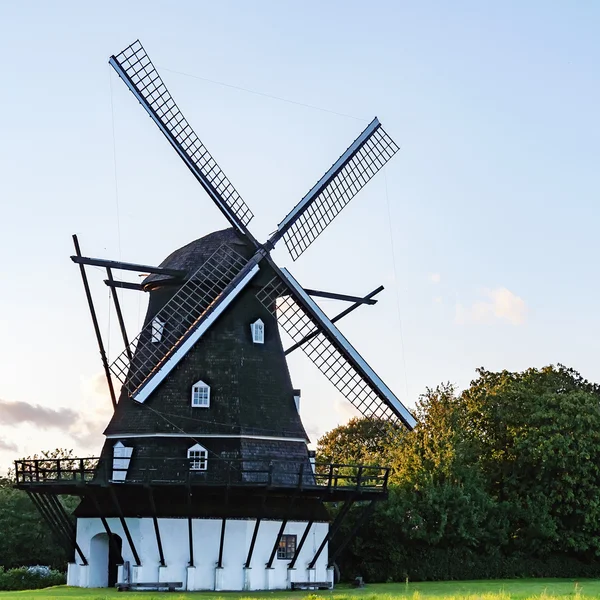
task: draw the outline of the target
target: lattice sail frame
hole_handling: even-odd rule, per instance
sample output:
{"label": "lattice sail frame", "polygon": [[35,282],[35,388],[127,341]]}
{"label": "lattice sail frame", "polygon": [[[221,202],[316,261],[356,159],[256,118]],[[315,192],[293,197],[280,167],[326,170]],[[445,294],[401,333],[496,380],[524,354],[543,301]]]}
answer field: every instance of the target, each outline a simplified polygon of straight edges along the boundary
{"label": "lattice sail frame", "polygon": [[110,63],[121,76],[125,75],[124,80],[182,158],[234,226],[243,231],[253,217],[253,213],[220,168],[205,146],[200,140],[181,112],[141,44],[138,40],[110,59]]}
{"label": "lattice sail frame", "polygon": [[[196,327],[213,304],[226,288],[248,263],[248,259],[244,258],[229,246],[221,245],[179,289],[158,313],[146,324],[138,335],[110,366],[111,371],[124,385],[130,395],[134,394],[155,371],[173,354],[189,332]],[[153,342],[153,324],[158,320],[163,324],[159,342]]]}
{"label": "lattice sail frame", "polygon": [[388,162],[400,148],[383,129],[376,118],[322,178],[280,224],[279,229],[285,231],[282,236],[293,260],[297,259],[376,173]]}
{"label": "lattice sail frame", "polygon": [[342,350],[340,342],[324,330],[321,324],[311,317],[294,296],[294,291],[277,275],[258,292],[257,296],[265,308],[275,315],[279,324],[292,339],[296,343],[308,338],[300,347],[311,360],[342,394],[362,415],[375,421],[391,422],[398,425],[404,425],[412,429],[416,422],[406,409],[404,419],[389,404],[389,400],[368,381],[355,367]]}

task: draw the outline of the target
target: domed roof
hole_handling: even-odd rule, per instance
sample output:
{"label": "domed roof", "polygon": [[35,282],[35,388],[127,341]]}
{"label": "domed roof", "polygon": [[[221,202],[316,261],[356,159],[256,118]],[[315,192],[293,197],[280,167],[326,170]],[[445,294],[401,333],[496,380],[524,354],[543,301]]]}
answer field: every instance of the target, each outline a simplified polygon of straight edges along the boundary
{"label": "domed roof", "polygon": [[[230,246],[238,253],[249,259],[252,254],[252,248],[232,227],[222,230],[216,231],[189,243],[173,252],[161,262],[160,267],[185,271],[188,277],[207,261],[214,252],[224,245]],[[171,280],[171,276],[159,274],[152,274],[145,278],[142,284],[145,287],[153,288],[162,282]]]}

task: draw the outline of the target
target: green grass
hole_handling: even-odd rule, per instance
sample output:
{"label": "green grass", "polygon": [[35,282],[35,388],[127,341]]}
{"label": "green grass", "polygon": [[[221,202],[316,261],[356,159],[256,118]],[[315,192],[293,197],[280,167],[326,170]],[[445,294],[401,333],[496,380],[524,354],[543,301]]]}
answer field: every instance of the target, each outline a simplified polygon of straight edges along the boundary
{"label": "green grass", "polygon": [[0,592],[0,600],[18,599],[23,600],[58,600],[67,599],[98,600],[111,599],[116,596],[123,600],[259,600],[287,598],[298,600],[326,600],[353,600],[357,598],[368,600],[392,600],[397,598],[407,600],[519,600],[536,599],[540,600],[600,598],[600,580],[592,579],[521,579],[517,580],[498,580],[379,584],[368,585],[363,589],[359,590],[340,585],[332,592],[290,592],[292,591],[240,593],[206,592],[184,593],[127,592],[118,593],[113,589],[82,589],[63,586],[33,591],[9,592]]}

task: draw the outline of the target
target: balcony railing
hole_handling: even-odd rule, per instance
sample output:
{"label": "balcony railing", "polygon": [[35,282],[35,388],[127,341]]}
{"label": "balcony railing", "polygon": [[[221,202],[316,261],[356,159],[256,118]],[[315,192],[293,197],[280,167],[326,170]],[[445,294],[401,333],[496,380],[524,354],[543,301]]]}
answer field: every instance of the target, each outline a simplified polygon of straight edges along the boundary
{"label": "balcony railing", "polygon": [[93,458],[40,459],[20,460],[15,462],[16,483],[23,486],[50,485],[82,485],[87,483],[142,484],[162,485],[251,486],[284,487],[323,489],[353,488],[360,491],[376,490],[385,491],[387,487],[389,468],[366,465],[325,464],[318,463],[313,467],[308,460],[290,461],[262,459],[244,459],[208,458],[203,469],[198,469],[198,459],[181,459],[169,457],[134,457],[130,459]]}

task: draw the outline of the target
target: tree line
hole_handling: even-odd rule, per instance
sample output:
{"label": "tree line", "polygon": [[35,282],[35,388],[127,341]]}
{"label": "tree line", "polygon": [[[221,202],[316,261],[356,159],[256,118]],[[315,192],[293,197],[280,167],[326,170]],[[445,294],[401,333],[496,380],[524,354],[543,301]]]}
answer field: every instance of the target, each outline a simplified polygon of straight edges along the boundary
{"label": "tree line", "polygon": [[[600,387],[583,379],[578,372],[560,365],[516,373],[478,370],[476,379],[460,394],[451,384],[441,385],[422,394],[417,407],[418,426],[411,432],[357,418],[325,435],[318,443],[319,460],[391,466],[389,499],[377,506],[376,512],[341,556],[340,567],[344,577],[361,575],[372,581],[387,581],[532,576],[600,576]],[[348,532],[358,511],[344,525]]]}
{"label": "tree line", "polygon": [[[323,436],[318,443],[318,461],[390,466],[389,498],[378,504],[373,515],[339,557],[338,564],[344,579],[361,575],[368,581],[391,581],[529,576],[579,577],[600,575],[600,386],[586,381],[574,370],[561,366],[515,372],[478,370],[476,379],[460,394],[450,383],[429,389],[421,396],[416,411],[418,425],[411,433],[385,422],[354,419]],[[64,569],[68,556],[55,541],[25,493],[14,488],[11,476],[0,479],[0,565],[7,568],[38,563]],[[345,533],[352,529],[360,511],[352,509],[344,524]],[[73,509],[77,499],[65,499]]]}

